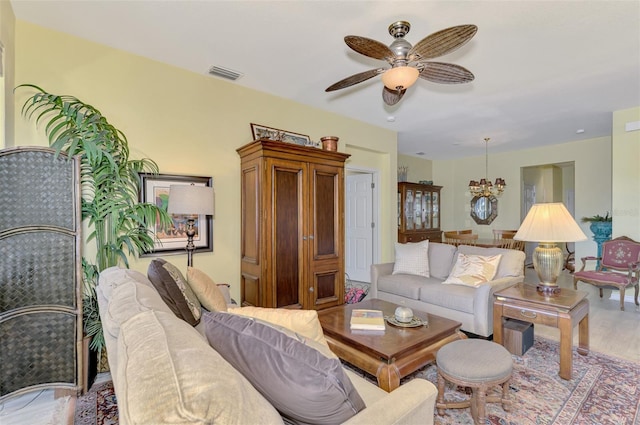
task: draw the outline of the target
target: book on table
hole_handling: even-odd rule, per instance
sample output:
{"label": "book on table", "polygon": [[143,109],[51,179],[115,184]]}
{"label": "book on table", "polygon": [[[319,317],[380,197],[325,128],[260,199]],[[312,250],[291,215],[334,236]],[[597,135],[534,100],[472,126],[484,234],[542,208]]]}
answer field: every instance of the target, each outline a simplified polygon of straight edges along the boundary
{"label": "book on table", "polygon": [[350,322],[350,328],[354,330],[384,330],[385,326],[383,314],[381,310],[361,309],[353,309]]}

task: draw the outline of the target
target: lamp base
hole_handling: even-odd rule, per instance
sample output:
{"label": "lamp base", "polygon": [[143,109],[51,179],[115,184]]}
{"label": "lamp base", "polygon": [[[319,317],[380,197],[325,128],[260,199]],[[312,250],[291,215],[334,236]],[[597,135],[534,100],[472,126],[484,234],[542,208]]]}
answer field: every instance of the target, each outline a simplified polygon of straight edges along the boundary
{"label": "lamp base", "polygon": [[538,292],[542,292],[546,294],[556,294],[560,292],[560,289],[556,283],[558,277],[562,269],[564,262],[564,257],[562,251],[555,243],[540,242],[533,252],[533,264],[538,276],[540,283],[537,287]]}
{"label": "lamp base", "polygon": [[541,284],[540,284],[536,286],[537,292],[543,293],[545,295],[555,295],[560,294],[561,290],[562,289],[558,286],[549,286]]}

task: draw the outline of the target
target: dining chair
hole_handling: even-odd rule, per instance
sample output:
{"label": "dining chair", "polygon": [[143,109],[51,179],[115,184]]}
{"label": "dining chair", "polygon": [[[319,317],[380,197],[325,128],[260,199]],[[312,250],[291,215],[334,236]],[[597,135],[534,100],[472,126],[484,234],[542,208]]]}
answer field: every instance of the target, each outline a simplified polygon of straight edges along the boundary
{"label": "dining chair", "polygon": [[478,238],[478,234],[465,233],[447,232],[443,232],[443,242],[449,244],[457,246],[462,245],[475,245]]}
{"label": "dining chair", "polygon": [[509,230],[493,229],[493,233],[494,239],[513,239],[517,231],[518,230]]}

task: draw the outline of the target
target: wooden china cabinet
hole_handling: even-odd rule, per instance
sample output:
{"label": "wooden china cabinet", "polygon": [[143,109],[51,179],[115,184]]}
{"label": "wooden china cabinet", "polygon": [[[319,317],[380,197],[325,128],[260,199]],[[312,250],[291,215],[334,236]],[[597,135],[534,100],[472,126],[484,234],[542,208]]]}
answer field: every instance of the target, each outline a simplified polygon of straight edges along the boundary
{"label": "wooden china cabinet", "polygon": [[312,309],[322,309],[342,304],[344,300],[344,164],[348,154],[263,139],[259,139],[238,149],[241,160],[241,292],[242,305]]}
{"label": "wooden china cabinet", "polygon": [[442,232],[440,229],[440,192],[443,186],[437,186],[406,182],[398,182],[398,242],[402,243],[423,241],[428,239],[433,242],[442,242]]}

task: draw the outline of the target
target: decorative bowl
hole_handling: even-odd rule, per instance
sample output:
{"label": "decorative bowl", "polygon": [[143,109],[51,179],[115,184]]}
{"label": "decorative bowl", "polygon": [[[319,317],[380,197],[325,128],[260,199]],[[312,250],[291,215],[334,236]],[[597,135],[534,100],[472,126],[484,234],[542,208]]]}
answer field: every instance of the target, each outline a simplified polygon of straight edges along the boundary
{"label": "decorative bowl", "polygon": [[413,312],[411,308],[401,306],[396,308],[395,313],[395,317],[398,322],[404,323],[408,323],[412,321],[413,317]]}

